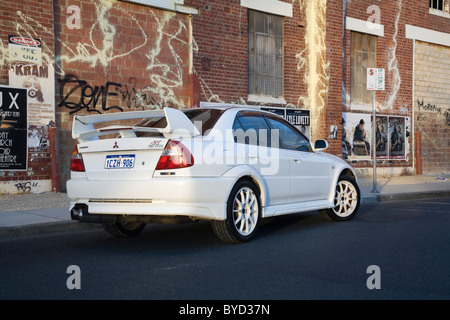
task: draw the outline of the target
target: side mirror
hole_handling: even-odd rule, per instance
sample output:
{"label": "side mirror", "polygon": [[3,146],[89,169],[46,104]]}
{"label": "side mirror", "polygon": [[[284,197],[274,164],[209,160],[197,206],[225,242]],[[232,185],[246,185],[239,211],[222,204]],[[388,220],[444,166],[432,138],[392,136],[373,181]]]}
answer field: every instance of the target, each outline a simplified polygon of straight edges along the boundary
{"label": "side mirror", "polygon": [[328,144],[326,140],[322,140],[318,139],[320,140],[316,140],[314,144],[314,150],[316,151],[320,151],[324,150],[328,148]]}

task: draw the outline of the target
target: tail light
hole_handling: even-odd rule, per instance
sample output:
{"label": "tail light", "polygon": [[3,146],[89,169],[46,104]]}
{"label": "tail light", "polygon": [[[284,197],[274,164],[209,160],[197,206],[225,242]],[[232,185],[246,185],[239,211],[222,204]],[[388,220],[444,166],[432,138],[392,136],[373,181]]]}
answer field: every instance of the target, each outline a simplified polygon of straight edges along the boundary
{"label": "tail light", "polygon": [[77,145],[74,149],[71,160],[70,166],[70,170],[72,171],[81,172],[85,172],[85,169],[82,155],[79,152],[78,154],[78,150]]}
{"label": "tail light", "polygon": [[190,152],[185,145],[178,141],[169,140],[160,158],[156,167],[156,170],[162,170],[184,168],[189,167],[194,164],[194,160],[193,156]]}

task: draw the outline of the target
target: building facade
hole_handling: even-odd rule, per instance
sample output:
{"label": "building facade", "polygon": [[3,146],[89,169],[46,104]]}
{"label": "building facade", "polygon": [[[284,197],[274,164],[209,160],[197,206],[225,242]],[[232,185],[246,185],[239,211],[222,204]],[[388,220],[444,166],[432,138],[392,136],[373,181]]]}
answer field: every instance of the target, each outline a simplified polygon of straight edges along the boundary
{"label": "building facade", "polygon": [[[191,108],[209,104],[238,104],[283,107],[308,111],[311,139],[327,139],[330,146],[328,151],[349,161],[361,175],[371,175],[374,142],[379,174],[408,174],[418,172],[437,174],[449,171],[450,140],[447,136],[450,125],[450,20],[448,0],[264,0],[209,0],[40,0],[0,1],[0,86],[2,93],[0,140],[0,193],[62,191],[69,176],[69,162],[75,142],[71,137],[73,115],[95,114],[171,107]],[[384,90],[367,91],[367,69],[384,69]],[[20,88],[27,96],[26,107],[15,103],[20,100],[10,88]],[[372,115],[374,98],[377,112],[375,122]],[[19,119],[26,119],[24,127],[18,128]]]}

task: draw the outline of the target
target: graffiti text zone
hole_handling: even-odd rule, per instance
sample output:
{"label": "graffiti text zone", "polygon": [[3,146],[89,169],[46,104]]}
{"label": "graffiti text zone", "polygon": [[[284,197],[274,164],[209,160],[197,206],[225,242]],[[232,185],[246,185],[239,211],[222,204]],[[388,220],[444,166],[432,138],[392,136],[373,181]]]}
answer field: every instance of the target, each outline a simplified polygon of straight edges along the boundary
{"label": "graffiti text zone", "polygon": [[[78,78],[73,75],[66,75],[63,79],[59,79],[60,87],[60,96],[61,100],[58,106],[67,108],[71,110],[68,114],[73,114],[83,110],[90,112],[102,113],[110,110],[114,110],[124,111],[122,107],[140,109],[151,108],[149,109],[160,108],[167,105],[171,107],[170,103],[166,103],[162,104],[157,102],[153,97],[151,93],[153,92],[151,86],[137,91],[135,87],[137,83],[135,78],[129,78],[129,84],[123,85],[120,83],[108,81],[103,85],[99,86],[97,85],[93,86],[86,81]],[[111,103],[113,96],[115,101],[119,105]]]}
{"label": "graffiti text zone", "polygon": [[[108,96],[117,96],[119,93],[112,91],[116,87],[121,85],[118,83],[110,82],[106,82],[105,86],[93,86],[88,84],[87,81],[78,79],[76,76],[70,75],[66,75],[63,79],[59,79],[60,85],[60,92],[61,102],[59,103],[59,107],[66,107],[71,110],[70,114],[76,113],[82,110],[86,110],[88,112],[94,112],[101,113],[104,111],[115,109],[123,111],[120,106],[108,106]],[[96,108],[99,104],[102,108]]]}

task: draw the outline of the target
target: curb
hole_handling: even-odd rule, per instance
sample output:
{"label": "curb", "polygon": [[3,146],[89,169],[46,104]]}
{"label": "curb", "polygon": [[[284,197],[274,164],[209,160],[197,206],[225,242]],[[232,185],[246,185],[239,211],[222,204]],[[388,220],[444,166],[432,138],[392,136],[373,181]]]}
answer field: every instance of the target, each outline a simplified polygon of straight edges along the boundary
{"label": "curb", "polygon": [[435,198],[450,197],[450,191],[426,191],[424,192],[414,192],[406,193],[384,194],[375,194],[364,197],[362,203],[365,204],[385,202],[390,201],[403,200],[420,199]]}
{"label": "curb", "polygon": [[99,227],[94,224],[84,223],[80,223],[77,221],[66,220],[68,221],[63,221],[31,224],[29,225],[18,226],[4,227],[0,227],[0,239],[5,238],[14,238],[24,236],[53,233],[74,230],[92,229],[95,227]]}

